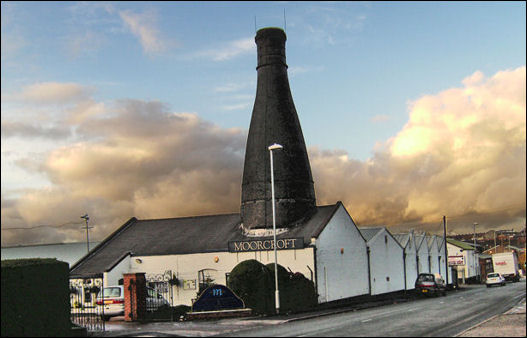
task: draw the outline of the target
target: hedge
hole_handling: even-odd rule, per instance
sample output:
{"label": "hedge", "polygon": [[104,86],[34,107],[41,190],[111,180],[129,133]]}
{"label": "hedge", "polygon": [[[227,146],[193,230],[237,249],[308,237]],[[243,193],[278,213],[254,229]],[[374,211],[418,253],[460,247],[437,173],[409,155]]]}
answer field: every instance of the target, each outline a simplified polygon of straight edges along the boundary
{"label": "hedge", "polygon": [[15,260],[1,260],[1,336],[69,336],[71,332],[69,292],[69,264],[55,259],[19,259]]}

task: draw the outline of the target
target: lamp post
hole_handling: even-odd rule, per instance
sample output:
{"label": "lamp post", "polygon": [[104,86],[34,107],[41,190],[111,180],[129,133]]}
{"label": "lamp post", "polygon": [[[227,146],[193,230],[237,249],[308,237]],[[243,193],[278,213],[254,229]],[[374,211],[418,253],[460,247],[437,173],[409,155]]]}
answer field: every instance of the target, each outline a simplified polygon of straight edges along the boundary
{"label": "lamp post", "polygon": [[280,150],[284,147],[276,143],[268,147],[270,154],[270,162],[271,180],[272,202],[272,208],[273,230],[274,245],[275,268],[275,301],[276,313],[278,314],[280,309],[279,296],[278,282],[277,263],[277,256],[276,233],[276,218],[275,203],[274,180],[273,157],[273,150]]}
{"label": "lamp post", "polygon": [[473,240],[474,244],[474,264],[476,272],[476,279],[479,275],[479,263],[477,259],[476,242],[476,226],[479,224],[476,222],[473,223],[474,229],[474,236]]}
{"label": "lamp post", "polygon": [[87,213],[86,214],[80,217],[81,218],[85,219],[86,224],[86,228],[87,244],[87,252],[89,252],[89,229],[88,225],[89,217]]}

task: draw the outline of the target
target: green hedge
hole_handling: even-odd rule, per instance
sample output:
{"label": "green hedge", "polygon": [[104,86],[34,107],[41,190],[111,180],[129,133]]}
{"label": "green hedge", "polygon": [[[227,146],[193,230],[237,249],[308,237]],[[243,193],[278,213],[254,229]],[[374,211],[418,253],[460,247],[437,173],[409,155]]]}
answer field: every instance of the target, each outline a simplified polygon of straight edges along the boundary
{"label": "green hedge", "polygon": [[16,260],[1,260],[1,336],[69,336],[71,332],[69,294],[69,264],[55,259],[20,259]]}
{"label": "green hedge", "polygon": [[242,262],[235,266],[229,275],[229,288],[244,301],[246,307],[251,308],[255,314],[266,314],[274,312],[274,282],[268,269],[261,263],[256,260],[248,260]]}
{"label": "green hedge", "polygon": [[[229,286],[233,292],[243,299],[246,306],[252,309],[254,313],[261,314],[275,314],[275,303],[274,296],[275,292],[274,263],[269,264],[265,266],[261,263],[255,260],[248,260],[240,263],[232,270],[229,276]],[[289,273],[283,266],[277,265],[280,296],[280,313],[291,313],[309,310],[317,305],[317,297],[313,282],[304,277],[301,273]]]}

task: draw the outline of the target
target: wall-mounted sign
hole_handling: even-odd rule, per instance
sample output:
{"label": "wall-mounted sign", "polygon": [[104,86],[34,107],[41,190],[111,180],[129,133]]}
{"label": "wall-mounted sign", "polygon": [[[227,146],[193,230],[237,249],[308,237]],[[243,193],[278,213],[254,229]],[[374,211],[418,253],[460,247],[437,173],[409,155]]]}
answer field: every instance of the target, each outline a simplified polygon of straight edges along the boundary
{"label": "wall-mounted sign", "polygon": [[196,288],[196,281],[195,279],[193,280],[183,280],[183,289],[186,290],[195,290]]}
{"label": "wall-mounted sign", "polygon": [[462,256],[449,256],[448,259],[448,265],[453,266],[461,265],[465,265],[464,256],[460,255]]}
{"label": "wall-mounted sign", "polygon": [[[228,244],[229,252],[242,252],[261,251],[265,251],[274,250],[274,239],[267,239],[265,240],[259,240],[237,241],[230,241]],[[304,248],[303,238],[291,238],[287,239],[277,239],[276,244],[277,250],[285,250],[300,249]]]}

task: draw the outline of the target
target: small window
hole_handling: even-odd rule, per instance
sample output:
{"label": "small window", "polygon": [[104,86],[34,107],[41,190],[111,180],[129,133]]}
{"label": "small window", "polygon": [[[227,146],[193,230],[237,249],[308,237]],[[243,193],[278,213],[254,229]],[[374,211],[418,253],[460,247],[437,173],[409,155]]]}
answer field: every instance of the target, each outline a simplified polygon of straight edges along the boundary
{"label": "small window", "polygon": [[385,236],[385,244],[389,243],[388,242],[388,238],[386,234]]}

